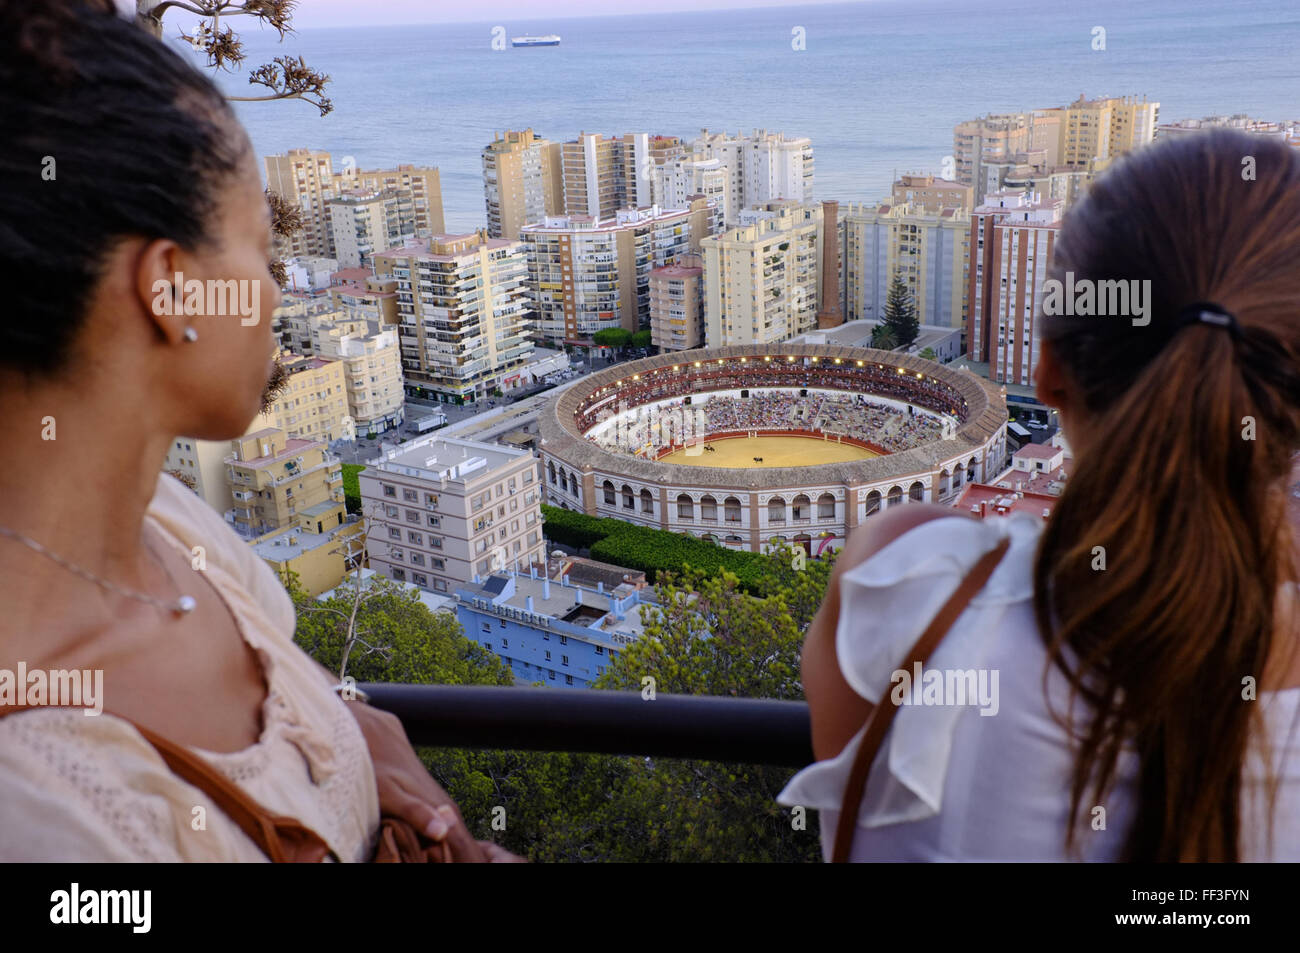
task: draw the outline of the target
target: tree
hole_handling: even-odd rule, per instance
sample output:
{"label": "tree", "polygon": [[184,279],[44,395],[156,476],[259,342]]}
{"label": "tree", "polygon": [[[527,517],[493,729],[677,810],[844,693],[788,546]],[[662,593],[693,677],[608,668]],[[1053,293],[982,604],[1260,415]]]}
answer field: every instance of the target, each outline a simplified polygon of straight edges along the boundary
{"label": "tree", "polygon": [[593,343],[600,346],[610,347],[620,349],[627,347],[632,337],[632,333],[620,327],[597,330],[593,335]]}
{"label": "tree", "polygon": [[897,346],[908,346],[919,336],[919,322],[911,294],[900,274],[896,272],[892,280],[888,294],[883,319],[883,326],[890,331]]}
{"label": "tree", "polygon": [[920,351],[918,356],[924,359],[935,361],[937,358],[936,354],[932,348],[926,347]]}
{"label": "tree", "polygon": [[[180,37],[207,55],[207,65],[212,68],[233,70],[243,65],[246,59],[242,41],[228,24],[222,31],[222,17],[249,16],[276,30],[282,40],[293,33],[292,20],[297,0],[152,0],[136,0],[136,23],[161,41],[163,36],[164,16],[173,9],[197,15],[201,19],[192,33]],[[269,94],[243,97],[228,97],[233,101],[263,101],[287,99],[300,99],[315,105],[323,116],[332,111],[332,103],[324,94],[330,78],[308,67],[302,57],[282,56],[249,72],[249,83],[269,89]]]}
{"label": "tree", "polygon": [[892,350],[899,345],[892,330],[883,324],[878,324],[872,329],[871,347],[883,350]]}
{"label": "tree", "polygon": [[641,329],[632,333],[630,337],[630,346],[638,348],[649,348],[652,344],[652,331],[649,329]]}

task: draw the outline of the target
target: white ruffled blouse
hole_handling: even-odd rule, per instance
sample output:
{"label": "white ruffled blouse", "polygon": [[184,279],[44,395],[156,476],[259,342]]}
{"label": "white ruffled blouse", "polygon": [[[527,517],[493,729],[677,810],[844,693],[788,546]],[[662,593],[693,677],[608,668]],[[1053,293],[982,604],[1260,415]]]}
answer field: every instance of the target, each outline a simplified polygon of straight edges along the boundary
{"label": "white ruffled blouse", "polygon": [[[842,677],[857,694],[876,705],[888,691],[902,692],[908,684],[893,675],[905,662],[914,643],[980,557],[1008,536],[1012,543],[988,582],[954,624],[923,668],[922,686],[933,679],[925,673],[975,673],[975,680],[952,678],[954,689],[944,704],[916,704],[928,700],[920,688],[908,692],[872,766],[857,817],[851,859],[876,861],[1016,861],[1068,860],[1065,848],[1073,754],[1065,727],[1052,717],[1069,715],[1069,685],[1048,658],[1033,614],[1033,559],[1044,521],[1024,513],[975,521],[958,515],[920,524],[841,576],[840,612],[834,641]],[[1282,776],[1270,845],[1263,814],[1263,750],[1256,745],[1248,759],[1244,774],[1242,858],[1300,860],[1300,733],[1290,731],[1300,713],[1300,689],[1260,694],[1276,771]],[[838,756],[803,768],[777,797],[781,805],[819,810],[823,855],[829,860],[842,804],[843,790],[865,729],[859,730]],[[1135,754],[1124,751],[1118,765],[1118,782],[1103,805],[1086,806],[1078,840],[1082,860],[1106,861],[1119,857],[1134,814]],[[986,698],[961,698],[954,685],[983,683]],[[1086,713],[1078,702],[1073,715],[1078,726]]]}
{"label": "white ruffled blouse", "polygon": [[[363,861],[370,855],[380,815],[373,765],[360,729],[319,668],[293,643],[294,607],[272,570],[207,505],[173,478],[162,474],[146,514],[188,558],[194,546],[204,546],[208,577],[233,612],[243,638],[259,657],[268,685],[261,736],[255,745],[233,754],[194,750],[270,811],[295,818],[317,832],[342,860]],[[89,718],[79,710],[43,709],[0,718],[0,861],[266,861],[263,852],[202,792],[172,774],[154,748],[128,722],[108,714]]]}

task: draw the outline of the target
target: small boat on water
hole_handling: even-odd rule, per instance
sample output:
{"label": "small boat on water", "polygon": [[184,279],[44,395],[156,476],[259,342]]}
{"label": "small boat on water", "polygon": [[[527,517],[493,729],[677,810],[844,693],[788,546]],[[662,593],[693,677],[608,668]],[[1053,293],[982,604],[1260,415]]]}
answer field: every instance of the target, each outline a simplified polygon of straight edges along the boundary
{"label": "small boat on water", "polygon": [[561,36],[552,34],[544,36],[524,36],[512,38],[512,46],[517,47],[548,46],[552,46],[559,45],[561,41]]}

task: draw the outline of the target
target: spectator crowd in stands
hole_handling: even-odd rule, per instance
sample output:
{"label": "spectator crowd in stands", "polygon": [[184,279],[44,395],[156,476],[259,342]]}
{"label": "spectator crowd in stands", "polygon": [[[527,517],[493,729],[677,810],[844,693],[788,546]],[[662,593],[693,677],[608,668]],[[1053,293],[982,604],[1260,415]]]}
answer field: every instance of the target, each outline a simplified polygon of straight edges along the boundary
{"label": "spectator crowd in stands", "polygon": [[[942,436],[942,422],[931,415],[874,401],[863,395],[821,391],[802,396],[797,391],[770,390],[751,393],[748,397],[695,395],[690,406],[680,399],[658,405],[619,409],[622,415],[617,424],[598,435],[588,433],[588,440],[608,451],[635,454],[720,433],[753,430],[803,430],[814,434],[843,435],[872,444],[892,453],[910,449]],[[614,408],[601,408],[602,420],[614,416]]]}

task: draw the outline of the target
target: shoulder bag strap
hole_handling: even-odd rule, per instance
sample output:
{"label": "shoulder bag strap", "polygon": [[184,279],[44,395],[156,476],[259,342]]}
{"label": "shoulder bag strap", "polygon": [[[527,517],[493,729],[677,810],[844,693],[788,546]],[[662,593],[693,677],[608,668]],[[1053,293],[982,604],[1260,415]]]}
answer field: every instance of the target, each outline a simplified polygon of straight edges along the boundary
{"label": "shoulder bag strap", "polygon": [[[872,710],[866,723],[866,732],[855,756],[843,798],[832,855],[832,863],[843,863],[847,861],[857,827],[857,819],[867,776],[898,708],[886,691]],[[1010,538],[1003,538],[996,547],[982,556],[941,609],[915,644],[901,668],[910,672],[918,662],[923,664],[975,595],[986,583],[1010,545]]]}
{"label": "shoulder bag strap", "polygon": [[[181,779],[208,794],[216,805],[275,863],[296,862],[319,862],[332,855],[331,849],[319,835],[295,819],[271,813],[203,759],[187,749],[122,716],[117,715],[134,727],[156,750],[170,770]],[[0,706],[0,718],[30,709],[36,706]]]}

